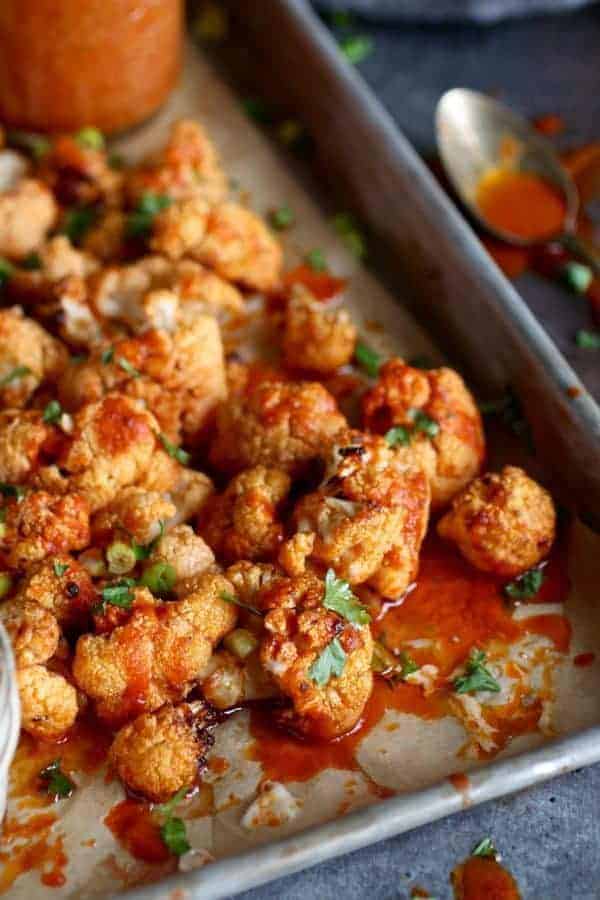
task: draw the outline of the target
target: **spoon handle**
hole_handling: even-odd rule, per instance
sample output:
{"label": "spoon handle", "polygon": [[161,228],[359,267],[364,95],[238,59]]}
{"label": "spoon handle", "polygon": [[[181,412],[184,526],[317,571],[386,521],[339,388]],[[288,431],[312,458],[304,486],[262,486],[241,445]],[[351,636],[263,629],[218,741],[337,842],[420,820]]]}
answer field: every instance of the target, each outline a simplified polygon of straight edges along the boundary
{"label": "spoon handle", "polygon": [[560,242],[567,250],[587,264],[592,270],[596,277],[600,277],[600,259],[588,243],[572,233],[566,233],[561,236]]}

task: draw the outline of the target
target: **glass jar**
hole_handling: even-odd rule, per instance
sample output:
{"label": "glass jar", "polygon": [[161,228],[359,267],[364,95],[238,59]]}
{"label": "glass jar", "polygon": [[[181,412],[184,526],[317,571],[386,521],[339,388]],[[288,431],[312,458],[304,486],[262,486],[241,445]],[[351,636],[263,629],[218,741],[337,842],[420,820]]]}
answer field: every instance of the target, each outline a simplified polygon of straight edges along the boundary
{"label": "glass jar", "polygon": [[20,707],[19,703],[14,662],[10,641],[2,625],[0,623],[0,826],[4,815],[6,806],[8,779],[8,770],[15,751],[19,736],[20,722]]}
{"label": "glass jar", "polygon": [[72,131],[88,125],[95,126],[108,133],[125,129],[149,117],[165,101],[177,78],[180,66],[184,0],[31,0],[0,0],[0,121],[10,126],[35,131]]}

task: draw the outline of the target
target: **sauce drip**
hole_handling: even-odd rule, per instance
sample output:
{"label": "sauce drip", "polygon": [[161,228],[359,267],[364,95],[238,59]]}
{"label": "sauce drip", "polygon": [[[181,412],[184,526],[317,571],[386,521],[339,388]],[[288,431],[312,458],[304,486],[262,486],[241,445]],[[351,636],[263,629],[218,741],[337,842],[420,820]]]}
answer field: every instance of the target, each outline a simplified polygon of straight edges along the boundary
{"label": "sauce drip", "polygon": [[498,229],[524,239],[541,240],[547,239],[559,233],[562,229],[566,211],[564,200],[552,185],[537,175],[506,169],[494,169],[484,175],[478,186],[476,202],[483,217]]}
{"label": "sauce drip", "polygon": [[134,858],[149,863],[163,863],[170,859],[170,852],[162,840],[158,824],[152,816],[150,806],[146,803],[128,799],[114,805],[105,818],[104,823],[114,835],[116,839]]}
{"label": "sauce drip", "polygon": [[471,856],[466,861],[455,868],[452,873],[451,878],[456,900],[520,900],[520,893],[512,874],[491,857],[477,856]]}

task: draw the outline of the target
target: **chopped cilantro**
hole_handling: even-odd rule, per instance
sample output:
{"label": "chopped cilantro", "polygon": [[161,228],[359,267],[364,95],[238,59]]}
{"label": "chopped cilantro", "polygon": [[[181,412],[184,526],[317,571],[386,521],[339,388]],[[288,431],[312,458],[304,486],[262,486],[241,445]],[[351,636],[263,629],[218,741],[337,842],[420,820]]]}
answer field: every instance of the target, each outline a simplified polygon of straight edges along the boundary
{"label": "chopped cilantro", "polygon": [[539,568],[534,568],[527,571],[515,579],[504,586],[504,593],[512,599],[528,599],[535,596],[539,591],[544,580],[543,571]]}
{"label": "chopped cilantro", "polygon": [[385,439],[389,446],[393,447],[399,445],[405,446],[411,443],[411,432],[405,426],[394,426],[387,431],[385,435]]}
{"label": "chopped cilantro", "polygon": [[69,567],[69,563],[61,563],[56,560],[53,563],[53,568],[54,572],[57,577],[61,577],[68,571]]}
{"label": "chopped cilantro", "polygon": [[339,45],[343,54],[351,64],[356,65],[364,61],[372,52],[374,48],[372,39],[366,35],[350,35],[341,39]]}
{"label": "chopped cilantro", "polygon": [[295,217],[294,213],[289,206],[284,205],[274,210],[269,214],[269,220],[272,227],[279,231],[284,230],[292,226],[295,221]]}
{"label": "chopped cilantro", "polygon": [[161,837],[165,845],[173,855],[180,856],[186,853],[190,850],[190,845],[187,839],[186,828],[184,821],[176,816],[168,819],[160,828]]}
{"label": "chopped cilantro", "polygon": [[234,595],[228,592],[221,592],[220,596],[222,600],[230,604],[236,605],[251,612],[252,613],[261,617],[263,614],[258,608],[251,605],[245,603],[240,600]]}
{"label": "chopped cilantro", "polygon": [[129,215],[127,220],[126,231],[129,236],[134,237],[146,237],[151,229],[155,216],[167,208],[172,204],[172,198],[167,195],[156,194],[151,192],[145,192],[140,199],[137,206]]}
{"label": "chopped cilantro", "polygon": [[41,259],[38,253],[32,252],[23,258],[20,263],[20,266],[24,269],[31,271],[39,270],[42,266]]}
{"label": "chopped cilantro", "polygon": [[454,681],[453,685],[455,692],[459,694],[466,693],[473,693],[481,691],[493,692],[497,693],[501,690],[500,686],[486,667],[485,668],[486,655],[483,651],[473,651],[467,663],[465,669],[465,673]]}
{"label": "chopped cilantro", "polygon": [[593,279],[593,273],[590,267],[575,261],[569,261],[564,266],[561,271],[562,278],[568,287],[576,293],[585,294],[590,286]]}
{"label": "chopped cilantro", "polygon": [[359,624],[367,624],[372,619],[366,609],[353,593],[349,583],[337,577],[333,569],[328,569],[325,578],[325,592],[323,600],[323,606],[337,613],[349,622]]}
{"label": "chopped cilantro", "polygon": [[491,857],[495,859],[497,856],[497,852],[492,840],[490,837],[485,837],[475,846],[471,853],[472,856]]}
{"label": "chopped cilantro", "polygon": [[0,482],[0,494],[5,497],[14,498],[20,501],[26,495],[26,490],[23,486]]}
{"label": "chopped cilantro", "polygon": [[12,276],[14,272],[14,265],[4,258],[0,257],[0,287],[3,287]]}
{"label": "chopped cilantro", "polygon": [[133,593],[131,589],[136,583],[135,579],[129,578],[123,578],[117,582],[105,586],[101,591],[102,601],[92,610],[95,612],[104,613],[106,604],[126,609],[131,607],[133,600]]}
{"label": "chopped cilantro", "polygon": [[101,360],[102,364],[108,364],[113,362],[114,356],[115,351],[113,345],[102,352],[101,356]]}
{"label": "chopped cilantro", "polygon": [[326,271],[328,267],[325,256],[322,249],[318,248],[314,248],[305,255],[305,261],[307,265],[315,271]]}
{"label": "chopped cilantro", "polygon": [[398,659],[399,661],[399,675],[404,680],[410,674],[419,670],[420,666],[416,662],[406,651],[402,651],[399,655]]}
{"label": "chopped cilantro", "polygon": [[183,465],[186,465],[190,460],[190,454],[181,448],[173,444],[162,433],[158,433],[158,437],[163,447],[168,454],[170,456],[175,459]]}
{"label": "chopped cilantro", "polygon": [[137,378],[141,377],[140,371],[135,368],[130,361],[123,357],[120,356],[116,358],[116,362],[119,367],[133,378]]}
{"label": "chopped cilantro", "polygon": [[356,223],[350,214],[342,212],[335,215],[332,220],[332,224],[352,254],[359,259],[365,258],[366,250],[366,245],[365,240]]}
{"label": "chopped cilantro", "polygon": [[61,759],[57,758],[40,771],[39,776],[44,783],[45,790],[54,800],[63,799],[70,797],[76,787],[73,781],[61,770],[60,765]]}
{"label": "chopped cilantro", "polygon": [[104,136],[99,129],[90,126],[80,129],[74,136],[78,144],[85,149],[95,150],[99,151],[105,149],[105,141]]}
{"label": "chopped cilantro", "polygon": [[425,434],[429,437],[433,438],[439,433],[440,427],[438,423],[421,410],[417,409],[411,409],[407,412],[413,423],[414,431],[419,431]]}
{"label": "chopped cilantro", "polygon": [[50,424],[56,424],[60,419],[63,413],[62,407],[59,401],[55,400],[50,400],[44,409],[43,416],[43,422]]}
{"label": "chopped cilantro", "polygon": [[371,378],[376,378],[378,374],[381,363],[381,358],[379,354],[361,341],[358,341],[355,348],[354,357],[360,368]]}
{"label": "chopped cilantro", "polygon": [[322,686],[326,685],[332,677],[339,677],[342,673],[345,667],[346,655],[338,639],[334,638],[324,649],[315,660],[310,667],[308,671],[308,675],[317,685]]}
{"label": "chopped cilantro", "polygon": [[585,349],[600,349],[600,332],[582,329],[577,332],[575,340],[578,346]]}
{"label": "chopped cilantro", "polygon": [[15,367],[6,375],[0,378],[0,387],[4,387],[21,378],[31,374],[31,370],[28,366],[20,365]]}
{"label": "chopped cilantro", "polygon": [[78,244],[95,222],[96,218],[96,210],[91,207],[74,207],[66,211],[59,233],[64,234],[68,237],[73,244]]}

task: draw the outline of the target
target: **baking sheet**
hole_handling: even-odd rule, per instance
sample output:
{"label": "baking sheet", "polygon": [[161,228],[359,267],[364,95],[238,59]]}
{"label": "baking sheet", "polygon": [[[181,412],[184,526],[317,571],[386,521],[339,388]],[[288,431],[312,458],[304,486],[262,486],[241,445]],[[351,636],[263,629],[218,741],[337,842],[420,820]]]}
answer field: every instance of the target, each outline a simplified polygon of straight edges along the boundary
{"label": "baking sheet", "polygon": [[[157,896],[179,898],[227,896],[237,890],[434,818],[589,760],[600,757],[600,738],[593,753],[580,736],[560,749],[510,763],[508,773],[501,759],[541,745],[542,735],[531,734],[516,740],[485,773],[471,774],[459,791],[447,780],[443,786],[415,795],[457,771],[478,769],[481,764],[457,755],[468,736],[455,718],[426,721],[391,710],[367,736],[356,754],[362,771],[327,771],[310,780],[285,785],[297,805],[297,815],[284,825],[244,828],[240,821],[255,798],[262,774],[259,764],[248,758],[247,713],[237,713],[217,730],[212,756],[227,760],[222,776],[209,776],[207,785],[185,811],[191,845],[206,852],[202,859],[218,859],[252,851],[233,863],[213,863],[176,879],[182,893],[168,893],[175,883],[157,887]],[[195,116],[205,125],[223,157],[225,168],[257,211],[263,212],[286,203],[295,210],[298,224],[284,240],[289,265],[312,247],[322,248],[334,273],[352,278],[343,299],[358,324],[367,330],[369,342],[383,352],[442,358],[405,309],[367,272],[359,269],[327,224],[322,212],[292,178],[280,156],[246,118],[237,99],[197,52],[189,48],[183,83],[161,115],[118,146],[131,160],[161,143],[171,122],[182,116]],[[100,776],[77,775],[78,791],[60,805],[61,820],[52,827],[50,841],[62,837],[67,862],[64,886],[42,886],[38,870],[21,876],[10,889],[10,897],[93,898],[142,883],[142,896],[152,896],[148,884],[174,871],[175,862],[151,866],[135,861],[120,847],[102,821],[110,807],[125,796],[117,780],[106,783]],[[596,652],[594,665],[581,669],[567,663],[556,668],[556,699],[552,727],[558,737],[600,722],[600,612],[595,605],[595,590],[600,580],[600,539],[580,525],[571,534],[570,569],[574,584],[566,609],[574,629],[570,657],[582,652]],[[407,796],[383,802],[373,787],[373,782]],[[331,822],[325,832],[305,829]],[[259,855],[252,848],[265,844],[272,845]],[[13,797],[9,815],[19,812]],[[374,318],[384,327],[372,330]]]}

